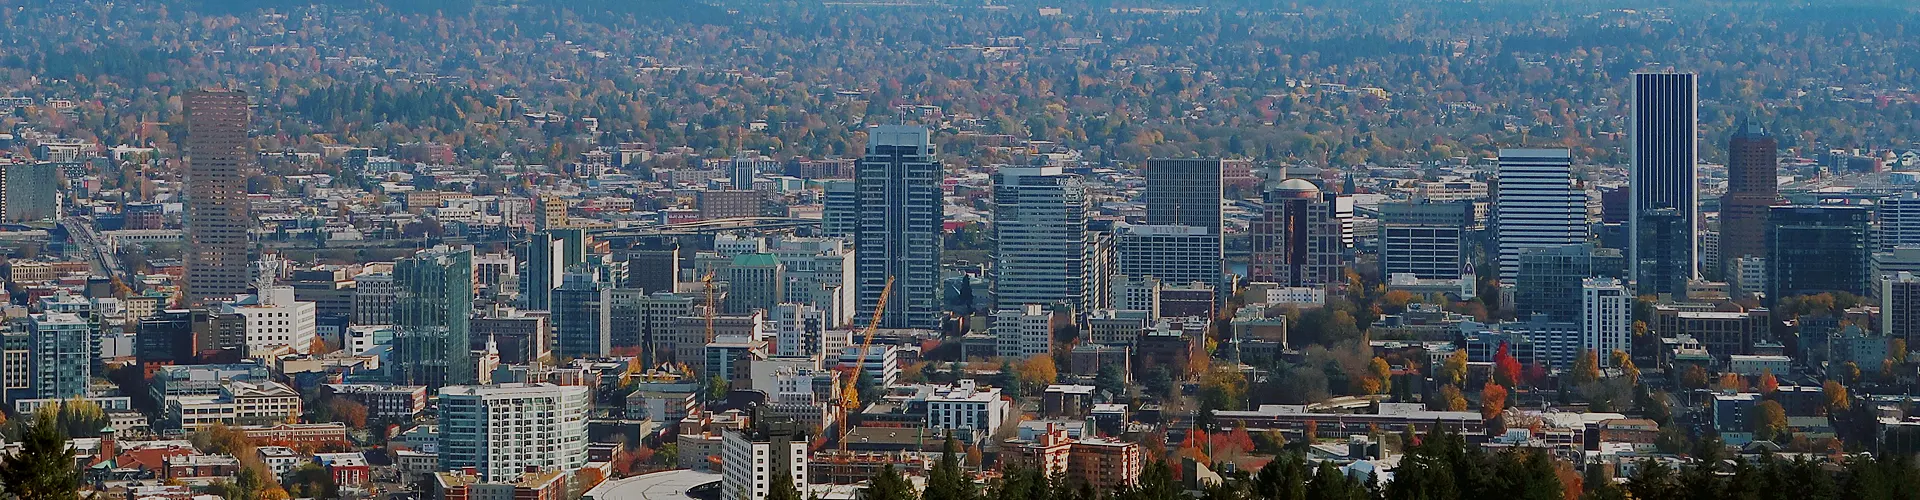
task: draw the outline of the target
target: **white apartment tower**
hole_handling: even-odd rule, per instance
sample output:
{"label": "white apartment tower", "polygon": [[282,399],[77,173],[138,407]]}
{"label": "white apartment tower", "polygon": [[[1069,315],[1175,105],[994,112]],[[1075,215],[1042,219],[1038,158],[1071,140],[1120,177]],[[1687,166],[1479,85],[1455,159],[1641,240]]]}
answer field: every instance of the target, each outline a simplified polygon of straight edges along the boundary
{"label": "white apartment tower", "polygon": [[1589,278],[1582,282],[1582,348],[1597,355],[1600,366],[1612,368],[1611,353],[1615,351],[1631,352],[1632,308],[1636,296],[1619,280],[1608,278]]}
{"label": "white apartment tower", "polygon": [[721,498],[725,500],[757,500],[768,496],[774,473],[784,469],[797,487],[804,490],[808,482],[807,470],[809,466],[807,442],[803,435],[772,432],[762,429],[727,429],[723,431],[721,451],[722,463]]}
{"label": "white apartment tower", "polygon": [[586,386],[559,386],[543,384],[506,384],[483,386],[450,386],[440,389],[438,446],[442,468],[450,471],[473,466],[484,480],[495,482],[512,482],[528,469],[573,471],[587,463],[587,420],[592,404],[591,394]]}

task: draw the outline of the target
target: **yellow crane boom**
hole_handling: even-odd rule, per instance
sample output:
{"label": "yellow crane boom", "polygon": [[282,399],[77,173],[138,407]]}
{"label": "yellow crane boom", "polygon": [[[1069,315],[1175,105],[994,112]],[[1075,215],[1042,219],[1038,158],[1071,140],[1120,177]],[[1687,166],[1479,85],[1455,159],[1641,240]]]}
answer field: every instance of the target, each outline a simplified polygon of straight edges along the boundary
{"label": "yellow crane boom", "polygon": [[715,311],[717,307],[714,301],[714,283],[715,273],[710,271],[699,280],[704,284],[706,302],[704,318],[705,322],[705,342],[709,344],[713,342],[715,337]]}
{"label": "yellow crane boom", "polygon": [[879,329],[879,317],[887,312],[887,298],[893,295],[893,277],[887,277],[887,287],[879,289],[879,302],[874,303],[874,318],[866,324],[866,332],[864,338],[860,338],[860,351],[852,364],[852,371],[847,372],[847,383],[841,384],[841,412],[853,412],[860,409],[860,388],[854,386],[862,371],[866,371],[866,350],[874,345],[874,335]]}

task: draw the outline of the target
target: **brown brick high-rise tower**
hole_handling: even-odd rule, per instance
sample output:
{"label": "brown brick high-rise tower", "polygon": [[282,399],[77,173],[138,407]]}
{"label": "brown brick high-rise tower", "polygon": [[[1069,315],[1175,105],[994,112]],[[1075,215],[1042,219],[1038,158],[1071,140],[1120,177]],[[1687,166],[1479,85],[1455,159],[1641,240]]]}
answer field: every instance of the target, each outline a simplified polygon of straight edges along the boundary
{"label": "brown brick high-rise tower", "polygon": [[183,98],[188,133],[185,144],[188,157],[186,218],[187,232],[186,273],[186,298],[194,306],[231,300],[234,295],[248,292],[250,281],[249,230],[252,224],[245,188],[245,167],[252,161],[248,133],[250,118],[247,95],[242,91],[196,90],[187,92]]}

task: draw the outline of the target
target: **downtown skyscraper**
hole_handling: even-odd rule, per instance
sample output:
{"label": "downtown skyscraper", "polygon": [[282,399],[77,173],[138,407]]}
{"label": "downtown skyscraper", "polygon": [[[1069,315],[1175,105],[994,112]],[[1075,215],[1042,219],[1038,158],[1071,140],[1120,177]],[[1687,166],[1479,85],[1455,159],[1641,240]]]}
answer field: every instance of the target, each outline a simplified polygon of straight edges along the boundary
{"label": "downtown skyscraper", "polygon": [[1091,289],[1089,282],[1091,248],[1087,226],[1087,215],[1091,207],[1080,175],[1064,173],[1061,167],[1003,167],[993,175],[995,237],[998,243],[996,294],[1001,309],[1017,309],[1030,304],[1043,305],[1066,304],[1079,314],[1087,313],[1092,294],[1105,292]]}
{"label": "downtown skyscraper", "polygon": [[1269,282],[1291,287],[1321,287],[1346,280],[1345,269],[1342,215],[1336,209],[1338,195],[1323,191],[1314,182],[1295,178],[1280,182],[1263,194],[1263,214],[1252,221],[1250,227],[1251,253],[1248,279],[1257,282]]}
{"label": "downtown skyscraper", "polygon": [[1528,250],[1559,247],[1586,242],[1588,234],[1586,223],[1587,204],[1585,192],[1573,186],[1570,151],[1563,149],[1501,149],[1499,153],[1495,191],[1496,240],[1500,280],[1513,283],[1521,269],[1521,256]]}
{"label": "downtown skyscraper", "polygon": [[1765,233],[1767,232],[1769,208],[1778,200],[1777,177],[1778,163],[1777,140],[1761,126],[1743,122],[1728,140],[1728,187],[1720,202],[1719,260],[1716,264],[1722,281],[1732,281],[1737,269],[1733,264],[1743,257],[1767,258]]}
{"label": "downtown skyscraper", "polygon": [[472,251],[441,246],[426,250],[394,263],[394,277],[396,292],[393,317],[395,333],[391,371],[395,384],[428,386],[430,390],[449,385],[470,384],[476,382],[476,368],[470,348],[470,319],[473,308]]}
{"label": "downtown skyscraper", "polygon": [[186,218],[186,245],[190,250],[185,255],[186,296],[189,303],[196,306],[232,300],[235,295],[248,293],[250,282],[249,230],[253,223],[245,186],[246,168],[252,160],[248,135],[250,116],[247,95],[242,91],[194,90],[186,93],[183,99],[187,127],[186,150],[188,157]]}
{"label": "downtown skyscraper", "polygon": [[1684,299],[1687,283],[1698,276],[1699,236],[1697,161],[1698,156],[1697,85],[1695,75],[1690,73],[1636,73],[1633,77],[1633,106],[1631,117],[1632,164],[1629,176],[1629,265],[1640,294],[1665,294]]}
{"label": "downtown skyscraper", "polygon": [[[1218,158],[1199,158],[1177,159],[1164,158],[1147,160],[1144,171],[1147,184],[1144,191],[1147,224],[1155,226],[1181,225],[1201,229],[1218,241],[1223,237],[1222,203],[1224,196],[1224,161]],[[1224,276],[1213,276],[1204,281],[1219,290]],[[1223,247],[1209,250],[1210,259],[1219,260],[1224,258]]]}
{"label": "downtown skyscraper", "polygon": [[938,329],[941,325],[940,276],[939,265],[942,248],[941,227],[944,218],[943,167],[936,161],[930,133],[924,126],[884,125],[869,129],[869,142],[863,157],[856,164],[855,256],[858,318],[872,317],[890,277],[895,283],[880,323],[881,327]]}

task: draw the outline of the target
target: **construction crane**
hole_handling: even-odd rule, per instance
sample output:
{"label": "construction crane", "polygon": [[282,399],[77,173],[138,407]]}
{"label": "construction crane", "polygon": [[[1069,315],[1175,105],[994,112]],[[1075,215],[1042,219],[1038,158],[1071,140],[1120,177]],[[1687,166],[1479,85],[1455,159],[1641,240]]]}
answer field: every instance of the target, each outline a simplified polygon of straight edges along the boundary
{"label": "construction crane", "polygon": [[[854,369],[849,372],[849,377],[843,384],[840,421],[844,428],[848,414],[859,409],[860,401],[857,385],[858,378],[864,370],[867,354],[885,310],[894,284],[894,278],[890,276],[876,304],[876,308],[869,323],[863,334],[863,339],[856,355]],[[846,446],[843,438],[840,443],[843,452]]]}
{"label": "construction crane", "polygon": [[699,280],[704,284],[706,301],[704,318],[705,322],[705,341],[708,345],[713,342],[715,338],[715,311],[717,307],[714,301],[714,283],[715,273],[710,271]]}

